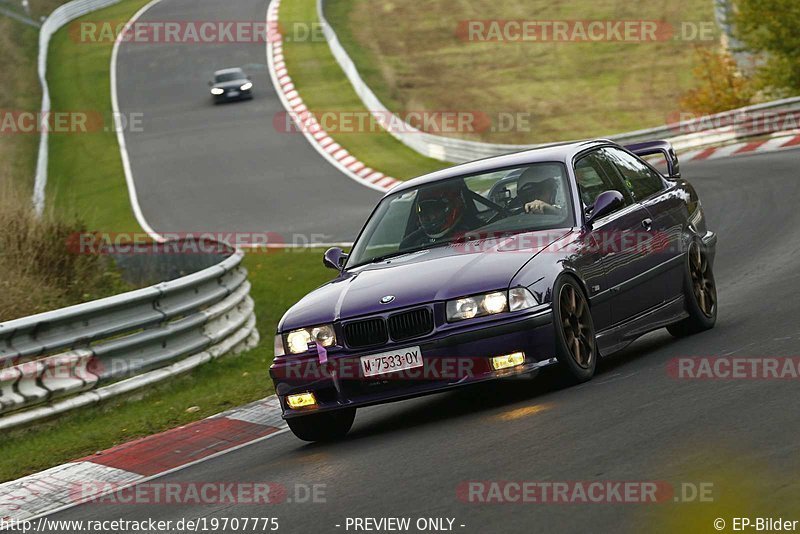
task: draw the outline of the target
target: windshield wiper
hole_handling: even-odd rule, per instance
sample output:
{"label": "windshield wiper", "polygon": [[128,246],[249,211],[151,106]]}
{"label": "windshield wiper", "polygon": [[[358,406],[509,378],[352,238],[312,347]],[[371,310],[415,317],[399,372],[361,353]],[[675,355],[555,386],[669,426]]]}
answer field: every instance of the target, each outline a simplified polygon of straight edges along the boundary
{"label": "windshield wiper", "polygon": [[420,248],[416,248],[409,250],[400,251],[375,257],[364,264],[372,264],[381,262],[390,259],[403,256],[424,250],[429,247],[422,247]]}
{"label": "windshield wiper", "polygon": [[367,261],[354,265],[348,268],[354,268],[377,263],[387,260],[411,254],[417,252],[428,250],[442,246],[451,244],[455,242],[455,240],[449,240],[436,243],[433,243],[423,246],[387,254],[375,257]]}

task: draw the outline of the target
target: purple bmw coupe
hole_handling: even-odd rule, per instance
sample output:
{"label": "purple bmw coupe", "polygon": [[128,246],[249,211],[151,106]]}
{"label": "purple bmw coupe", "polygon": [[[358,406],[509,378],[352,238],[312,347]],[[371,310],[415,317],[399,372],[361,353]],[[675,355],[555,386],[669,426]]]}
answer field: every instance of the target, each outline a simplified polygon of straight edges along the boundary
{"label": "purple bmw coupe", "polygon": [[[310,441],[342,438],[351,428],[357,408],[512,376],[535,374],[542,366],[557,365],[574,383],[591,379],[599,357],[616,352],[647,332],[664,327],[677,337],[713,328],[718,310],[713,272],[716,235],[707,229],[701,204],[693,187],[680,176],[678,161],[669,142],[657,141],[622,147],[605,139],[551,146],[467,163],[419,177],[399,185],[381,199],[348,254],[335,247],[325,252],[323,264],[339,272],[335,279],[305,296],[282,317],[275,340],[275,359],[270,371],[288,425],[297,437]],[[657,157],[666,165],[663,175],[649,162]]]}

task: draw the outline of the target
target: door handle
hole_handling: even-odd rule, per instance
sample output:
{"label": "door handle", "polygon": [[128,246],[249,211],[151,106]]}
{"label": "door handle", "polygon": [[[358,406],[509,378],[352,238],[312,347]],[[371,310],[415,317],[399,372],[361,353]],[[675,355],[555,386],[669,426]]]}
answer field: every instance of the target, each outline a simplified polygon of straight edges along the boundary
{"label": "door handle", "polygon": [[645,230],[649,231],[651,229],[652,225],[652,219],[650,218],[646,218],[641,221],[641,223]]}

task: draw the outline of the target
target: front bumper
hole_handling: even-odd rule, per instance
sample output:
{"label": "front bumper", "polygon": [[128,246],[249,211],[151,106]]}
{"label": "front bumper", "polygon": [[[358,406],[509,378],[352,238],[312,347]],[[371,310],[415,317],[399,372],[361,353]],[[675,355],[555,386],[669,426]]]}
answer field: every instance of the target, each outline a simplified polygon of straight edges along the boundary
{"label": "front bumper", "polygon": [[226,91],[226,92],[220,95],[212,95],[215,103],[219,103],[233,101],[252,99],[253,97],[252,88],[251,90],[241,91],[236,91],[232,94],[230,91]]}
{"label": "front bumper", "polygon": [[[360,407],[390,402],[442,391],[457,387],[511,376],[531,373],[544,366],[555,363],[555,342],[552,324],[552,313],[550,309],[530,314],[496,320],[476,326],[467,325],[456,331],[389,345],[371,350],[329,354],[327,363],[321,365],[317,357],[283,357],[276,360],[269,369],[285,418],[345,408]],[[420,346],[424,367],[366,378],[361,374],[360,357],[414,346]],[[520,351],[526,353],[523,365],[498,371],[493,369],[490,362],[491,357],[513,353]],[[296,409],[289,408],[286,401],[287,395],[312,391],[318,403],[314,406]]]}

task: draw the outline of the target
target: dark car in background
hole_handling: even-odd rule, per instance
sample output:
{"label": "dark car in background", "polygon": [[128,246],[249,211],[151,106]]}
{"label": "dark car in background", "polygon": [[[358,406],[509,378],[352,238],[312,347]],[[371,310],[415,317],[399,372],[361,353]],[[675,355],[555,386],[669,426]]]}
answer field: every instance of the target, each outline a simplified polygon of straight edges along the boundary
{"label": "dark car in background", "polygon": [[217,71],[213,74],[213,80],[209,82],[210,92],[215,103],[247,99],[253,99],[253,83],[243,70],[238,68],[229,68]]}
{"label": "dark car in background", "polygon": [[[282,316],[275,340],[275,360],[269,370],[289,428],[301,439],[312,441],[338,438],[349,432],[357,408],[512,376],[534,374],[543,367],[557,364],[568,379],[577,383],[592,378],[598,359],[621,349],[643,334],[664,327],[678,337],[714,327],[718,303],[712,270],[717,235],[707,229],[701,204],[693,187],[681,176],[675,154],[668,142],[657,141],[624,148],[606,139],[549,146],[463,164],[402,183],[384,196],[368,219],[348,255],[337,247],[326,251],[323,263],[339,273],[335,279],[305,296]],[[661,154],[669,170],[663,175],[643,159]]]}

